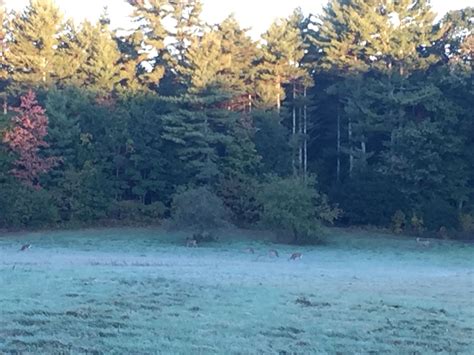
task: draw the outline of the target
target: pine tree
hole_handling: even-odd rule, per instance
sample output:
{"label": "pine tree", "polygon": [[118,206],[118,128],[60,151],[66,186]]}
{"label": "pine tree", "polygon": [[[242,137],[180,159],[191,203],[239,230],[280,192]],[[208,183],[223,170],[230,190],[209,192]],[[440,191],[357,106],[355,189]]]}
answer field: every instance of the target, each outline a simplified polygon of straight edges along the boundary
{"label": "pine tree", "polygon": [[[408,121],[402,102],[409,102],[414,108],[416,100],[422,100],[432,88],[424,88],[417,86],[408,87],[412,82],[408,78],[418,70],[425,70],[438,61],[439,57],[432,53],[431,48],[440,35],[441,31],[434,31],[433,22],[435,16],[426,0],[414,2],[410,0],[391,2],[352,0],[334,0],[329,2],[323,13],[316,21],[319,29],[312,39],[313,44],[323,53],[319,62],[321,68],[334,71],[345,83],[334,88],[340,91],[338,95],[344,104],[345,118],[348,138],[349,174],[353,171],[357,154],[364,156],[363,161],[372,154],[367,152],[369,126],[377,126],[378,130],[388,132],[391,148],[395,144],[393,131]],[[365,100],[358,95],[362,84]],[[382,100],[384,105],[379,105]]]}
{"label": "pine tree", "polygon": [[87,58],[78,70],[83,73],[83,75],[86,79],[84,86],[101,93],[106,94],[113,92],[120,81],[120,68],[118,64],[120,57],[119,51],[106,22],[103,19],[93,26],[87,22],[84,23],[78,37],[83,38],[83,42],[88,43],[86,50],[87,54]]}
{"label": "pine tree", "polygon": [[47,87],[56,84],[61,78],[62,67],[69,65],[60,51],[61,45],[59,36],[64,29],[61,13],[52,0],[32,0],[22,13],[14,13],[8,26],[7,49],[4,53],[4,57],[10,75],[15,87]]}
{"label": "pine tree", "polygon": [[277,20],[272,24],[267,32],[262,35],[264,43],[261,49],[258,62],[257,87],[257,93],[261,102],[264,107],[272,107],[280,110],[282,101],[286,97],[282,86],[304,76],[305,71],[300,68],[300,64],[304,55],[305,45],[299,28],[295,24],[294,20],[290,18]]}
{"label": "pine tree", "polygon": [[212,86],[222,86],[226,85],[225,80],[222,76],[223,71],[230,66],[230,54],[225,55],[222,50],[222,39],[218,32],[212,31],[205,34],[201,37],[195,37],[190,47],[185,54],[186,60],[188,67],[183,73],[189,88],[189,92],[196,94]]}
{"label": "pine tree", "polygon": [[141,83],[151,89],[155,90],[165,73],[165,65],[166,53],[165,40],[168,35],[163,23],[169,12],[169,0],[127,0],[129,4],[133,6],[134,10],[133,17],[139,28],[137,32],[125,39],[129,51],[125,52],[130,56],[123,65],[123,70],[122,75],[129,83],[133,82],[133,77],[136,75]]}
{"label": "pine tree", "polygon": [[7,79],[6,64],[4,60],[4,53],[6,48],[5,44],[6,38],[6,26],[7,16],[5,6],[5,2],[4,0],[0,0],[0,80],[3,80],[2,81]]}
{"label": "pine tree", "polygon": [[211,87],[218,89],[230,97],[229,101],[222,103],[223,107],[236,111],[250,112],[252,104],[254,77],[255,72],[252,65],[257,51],[255,44],[238,25],[234,18],[230,17],[214,29],[199,37],[195,37],[185,54],[187,68],[183,73],[190,91],[196,93]]}
{"label": "pine tree", "polygon": [[410,0],[391,1],[365,0],[331,0],[325,8],[322,15],[315,21],[319,29],[313,40],[324,54],[321,58],[321,65],[327,68],[337,68],[344,72],[365,71],[371,68],[376,68],[391,71],[396,70],[402,75],[412,70],[426,68],[436,58],[429,53],[428,49],[441,34],[432,30],[435,16],[427,0],[414,1]]}
{"label": "pine tree", "polygon": [[169,0],[170,9],[169,10],[169,16],[173,24],[171,27],[169,35],[170,39],[170,43],[167,47],[167,60],[169,68],[173,71],[174,75],[184,74],[187,70],[188,66],[188,62],[186,58],[186,53],[188,48],[203,31],[203,25],[200,17],[202,10],[202,5],[201,0]]}
{"label": "pine tree", "polygon": [[227,99],[212,88],[208,88],[198,94],[185,96],[180,99],[178,108],[167,115],[163,118],[164,132],[162,137],[169,145],[174,147],[179,160],[176,164],[180,167],[185,180],[195,184],[211,185],[216,183],[219,176],[242,175],[250,174],[255,171],[258,161],[256,154],[248,129],[242,125],[239,114],[220,107],[219,104]]}
{"label": "pine tree", "polygon": [[228,65],[222,70],[221,75],[225,84],[225,91],[236,95],[253,94],[253,90],[255,74],[255,69],[253,65],[257,55],[257,49],[256,44],[247,33],[247,29],[242,29],[233,15],[231,15],[219,24],[217,26],[216,31],[220,34],[221,40],[221,46],[223,54],[228,59]]}

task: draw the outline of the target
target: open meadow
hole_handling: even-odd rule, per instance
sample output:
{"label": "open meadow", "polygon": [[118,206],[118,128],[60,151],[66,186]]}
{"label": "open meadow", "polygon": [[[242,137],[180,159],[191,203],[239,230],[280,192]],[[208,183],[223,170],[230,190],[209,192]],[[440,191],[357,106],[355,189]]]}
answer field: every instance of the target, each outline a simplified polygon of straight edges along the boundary
{"label": "open meadow", "polygon": [[[247,239],[245,231],[222,234],[220,242],[186,249],[183,236],[170,234],[158,229],[104,229],[92,230],[5,234],[0,237],[0,354],[39,353],[208,354],[253,354],[257,353],[308,354],[323,353],[474,354],[474,245],[459,242],[435,241],[427,247],[418,245],[414,239],[361,232],[331,231],[324,246],[298,247],[273,244],[263,236],[259,240]],[[302,260],[288,261],[289,255],[296,251],[303,253]],[[280,258],[268,256],[269,249],[279,250]],[[21,253],[20,246],[32,243],[32,248]],[[243,250],[252,246],[255,255]]]}

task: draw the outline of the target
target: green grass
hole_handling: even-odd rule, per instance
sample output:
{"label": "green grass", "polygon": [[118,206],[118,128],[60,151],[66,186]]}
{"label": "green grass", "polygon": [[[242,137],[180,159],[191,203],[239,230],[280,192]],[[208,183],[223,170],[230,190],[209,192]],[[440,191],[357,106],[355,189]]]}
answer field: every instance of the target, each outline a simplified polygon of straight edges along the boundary
{"label": "green grass", "polygon": [[[418,247],[413,239],[358,232],[332,231],[326,245],[300,248],[274,245],[264,239],[253,241],[243,232],[221,235],[222,242],[190,250],[182,246],[182,236],[168,234],[156,229],[105,229],[77,231],[9,234],[0,237],[0,353],[125,353],[142,354],[157,353],[172,354],[337,353],[473,353],[474,319],[473,246],[454,242],[436,242],[429,248]],[[296,262],[286,260],[292,251],[303,252],[304,258]],[[268,258],[267,251],[278,248],[281,258]],[[28,242],[34,245],[28,252],[19,252],[20,245]],[[250,245],[257,251],[253,256],[242,251]]]}

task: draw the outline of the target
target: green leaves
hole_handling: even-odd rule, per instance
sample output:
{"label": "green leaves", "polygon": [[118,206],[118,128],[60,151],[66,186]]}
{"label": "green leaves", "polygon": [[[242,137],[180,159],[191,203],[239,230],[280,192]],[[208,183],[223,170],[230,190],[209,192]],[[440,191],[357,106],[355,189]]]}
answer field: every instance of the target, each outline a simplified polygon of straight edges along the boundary
{"label": "green leaves", "polygon": [[321,235],[321,227],[323,223],[331,223],[340,215],[340,210],[332,207],[328,204],[327,197],[316,189],[315,179],[312,177],[306,181],[302,178],[297,177],[285,178],[281,178],[270,176],[267,182],[261,185],[260,191],[258,199],[262,207],[262,220],[267,226],[283,232],[288,236],[292,237],[294,243],[306,243],[317,242]]}

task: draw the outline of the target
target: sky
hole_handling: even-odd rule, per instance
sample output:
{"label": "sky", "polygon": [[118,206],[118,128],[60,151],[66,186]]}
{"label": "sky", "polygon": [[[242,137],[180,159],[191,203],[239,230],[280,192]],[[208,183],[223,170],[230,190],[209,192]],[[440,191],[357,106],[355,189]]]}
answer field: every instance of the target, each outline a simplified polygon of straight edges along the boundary
{"label": "sky", "polygon": [[[203,0],[204,6],[203,18],[209,23],[218,23],[233,12],[243,27],[252,28],[252,35],[256,37],[265,31],[274,19],[287,16],[297,7],[301,7],[305,13],[320,13],[322,6],[328,1],[324,0]],[[128,16],[130,12],[130,6],[123,0],[55,0],[62,10],[66,17],[72,17],[78,20],[86,18],[93,20],[98,18],[104,6],[108,6],[113,27],[128,27]],[[472,5],[472,0],[432,0],[431,2],[434,8],[440,15],[450,10],[459,9]],[[26,0],[6,0],[7,7],[11,8],[20,9],[30,1]]]}

